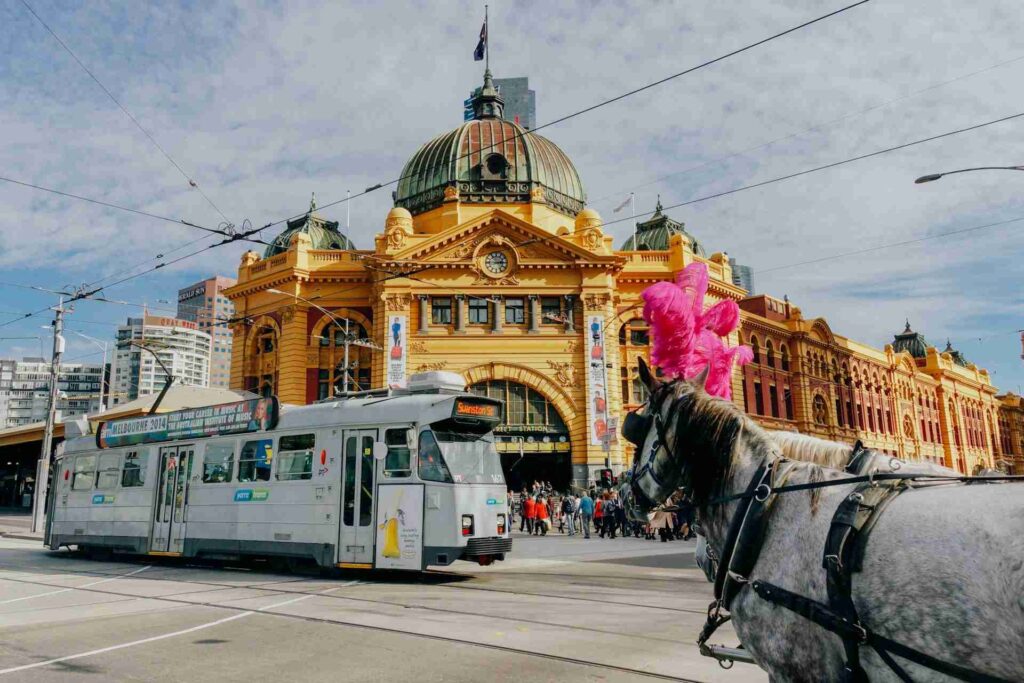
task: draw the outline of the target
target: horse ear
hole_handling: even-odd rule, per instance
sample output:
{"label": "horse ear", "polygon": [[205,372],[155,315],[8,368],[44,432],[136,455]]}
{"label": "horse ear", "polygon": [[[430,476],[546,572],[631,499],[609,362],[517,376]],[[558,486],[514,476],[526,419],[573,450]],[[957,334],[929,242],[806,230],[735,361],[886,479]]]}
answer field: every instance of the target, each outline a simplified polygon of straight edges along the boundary
{"label": "horse ear", "polygon": [[693,377],[690,381],[694,386],[704,390],[709,375],[710,365],[706,365],[697,376]]}
{"label": "horse ear", "polygon": [[651,371],[644,358],[640,357],[638,360],[638,375],[644,386],[652,393],[654,393],[660,384],[660,381],[652,375]]}

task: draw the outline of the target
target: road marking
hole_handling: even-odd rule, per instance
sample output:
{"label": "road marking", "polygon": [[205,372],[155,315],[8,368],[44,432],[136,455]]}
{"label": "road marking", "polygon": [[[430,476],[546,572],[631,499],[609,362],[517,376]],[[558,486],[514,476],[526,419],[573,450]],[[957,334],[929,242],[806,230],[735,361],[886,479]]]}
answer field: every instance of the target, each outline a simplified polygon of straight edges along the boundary
{"label": "road marking", "polygon": [[4,675],[96,655],[192,633],[243,618],[254,614],[265,613],[269,610],[298,602],[332,592],[341,588],[359,583],[357,580],[313,594],[307,594],[294,598],[253,610],[247,610],[234,615],[185,629],[90,651],[0,670],[0,675]]}
{"label": "road marking", "polygon": [[151,567],[151,565],[146,565],[141,568],[125,574],[122,574],[109,578],[82,585],[44,593],[0,601],[0,605],[8,604],[36,598],[54,595],[90,587],[113,581],[140,573]]}

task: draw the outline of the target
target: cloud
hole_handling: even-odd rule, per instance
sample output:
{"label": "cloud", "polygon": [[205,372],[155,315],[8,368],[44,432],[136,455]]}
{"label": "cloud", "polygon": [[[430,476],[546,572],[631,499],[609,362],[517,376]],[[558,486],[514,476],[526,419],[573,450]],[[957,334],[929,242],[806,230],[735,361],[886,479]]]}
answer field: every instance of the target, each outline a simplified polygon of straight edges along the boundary
{"label": "cloud", "polygon": [[[322,204],[398,176],[405,161],[423,142],[461,122],[461,102],[480,79],[480,65],[470,60],[483,11],[479,2],[409,3],[397,14],[389,3],[88,3],[77,6],[37,0],[33,6],[229,217],[259,225],[303,211],[313,190]],[[865,5],[744,54],[542,131],[574,159],[595,207],[606,216],[636,185],[801,131],[796,137],[636,189],[638,210],[652,210],[656,194],[673,204],[1018,112],[1023,62],[1006,64],[806,133],[808,128],[1017,57],[1018,2],[995,0],[969,9],[952,0],[908,0]],[[888,342],[907,316],[934,341],[948,336],[974,344],[972,359],[997,370],[1006,387],[1024,382],[1024,372],[1008,331],[1021,326],[1022,227],[1013,225],[799,268],[759,273],[785,264],[1024,215],[1018,178],[1008,173],[968,174],[917,187],[911,181],[923,173],[967,166],[1021,162],[1019,120],[672,211],[712,251],[724,250],[754,267],[759,288],[789,296],[809,315],[824,315],[839,333],[877,346]],[[808,0],[728,3],[705,1],[681,3],[517,3],[491,7],[491,66],[497,76],[528,75],[538,97],[538,121],[548,121],[673,73],[838,7]],[[0,48],[0,97],[6,102],[0,165],[9,176],[215,227],[222,219],[18,4],[0,9],[5,41]],[[0,184],[0,280],[55,286],[91,281],[202,237],[197,231]],[[113,289],[109,296],[150,303],[212,273],[233,274],[244,247],[231,244]],[[387,187],[351,202],[352,232],[358,246],[369,246],[391,204]],[[113,324],[138,310],[84,302],[75,315]],[[50,301],[36,294],[0,288],[4,310],[32,310]],[[608,228],[621,241],[632,231],[625,221]],[[1,329],[28,330],[34,320]],[[344,206],[326,212],[344,221]]]}

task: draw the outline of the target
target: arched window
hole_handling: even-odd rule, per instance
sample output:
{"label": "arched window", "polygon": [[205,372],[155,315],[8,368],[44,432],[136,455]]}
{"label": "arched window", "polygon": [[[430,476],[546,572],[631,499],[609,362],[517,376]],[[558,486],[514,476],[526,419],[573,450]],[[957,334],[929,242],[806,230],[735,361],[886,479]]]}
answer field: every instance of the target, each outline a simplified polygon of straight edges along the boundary
{"label": "arched window", "polygon": [[790,370],[790,366],[789,353],[787,345],[782,344],[780,349],[781,361],[781,369],[787,372]]}
{"label": "arched window", "polygon": [[252,363],[246,377],[247,389],[267,398],[276,392],[277,358],[278,337],[276,328],[270,325],[262,325],[255,330],[252,339]]}
{"label": "arched window", "polygon": [[765,343],[766,353],[766,362],[768,366],[774,368],[775,366],[775,358],[774,347],[771,340],[767,339]]}
{"label": "arched window", "polygon": [[824,399],[821,395],[817,394],[814,397],[812,404],[813,410],[813,419],[816,424],[821,425],[826,425],[828,422],[828,412],[827,405]]}
{"label": "arched window", "polygon": [[752,351],[753,358],[752,362],[756,364],[760,364],[760,351],[758,341],[755,336],[751,336],[750,344]]}
{"label": "arched window", "polygon": [[[365,327],[354,319],[337,318],[324,326],[317,338],[318,368],[317,395],[320,401],[344,393],[347,387],[348,392],[371,389],[372,350],[351,342],[362,340],[367,340],[368,336]],[[345,350],[346,338],[349,342],[348,353],[348,375],[346,383]]]}
{"label": "arched window", "polygon": [[650,343],[650,331],[649,326],[646,321],[640,318],[634,318],[623,324],[619,330],[619,344],[624,345],[647,347]]}
{"label": "arched window", "polygon": [[[469,391],[475,394],[505,401],[505,417],[501,432],[509,433],[519,431],[540,435],[547,433],[552,436],[569,434],[565,423],[555,407],[543,394],[522,384],[508,380],[490,380],[470,385]],[[541,443],[548,443],[540,436]]]}

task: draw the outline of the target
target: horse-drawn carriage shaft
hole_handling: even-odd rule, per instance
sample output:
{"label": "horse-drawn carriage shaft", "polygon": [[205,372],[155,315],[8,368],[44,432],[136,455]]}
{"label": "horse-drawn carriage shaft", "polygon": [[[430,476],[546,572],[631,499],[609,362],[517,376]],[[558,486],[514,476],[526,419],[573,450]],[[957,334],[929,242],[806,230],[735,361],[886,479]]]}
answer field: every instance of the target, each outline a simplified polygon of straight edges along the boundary
{"label": "horse-drawn carriage shaft", "polygon": [[[634,515],[642,515],[681,487],[694,501],[710,550],[735,571],[719,571],[716,597],[725,582],[736,596],[727,605],[744,648],[775,681],[898,680],[886,657],[913,680],[1024,680],[1024,491],[1017,485],[965,486],[956,472],[936,466],[901,465],[871,451],[858,461],[880,481],[867,482],[840,469],[855,451],[829,442],[771,435],[726,401],[708,396],[695,382],[660,383],[641,362],[640,375],[652,396],[640,413],[647,432],[638,438],[635,420],[629,437],[637,442],[636,460],[622,492]],[[885,501],[884,514],[871,514],[869,543],[859,539],[863,565],[851,575],[853,615],[848,631],[865,634],[865,644],[854,647],[819,624],[828,623],[836,589],[828,590],[822,556],[838,509],[845,500],[854,513],[864,512],[851,495],[859,485],[876,487],[905,474],[891,486],[908,491]],[[813,621],[776,599],[781,592],[825,609],[821,620]],[[781,457],[785,451],[811,458],[812,462],[787,461]],[[733,522],[736,511],[749,504],[753,511]],[[751,563],[745,576],[735,572],[745,559]],[[852,678],[844,678],[844,667],[852,660]],[[713,655],[727,660],[729,652],[719,648]]]}

